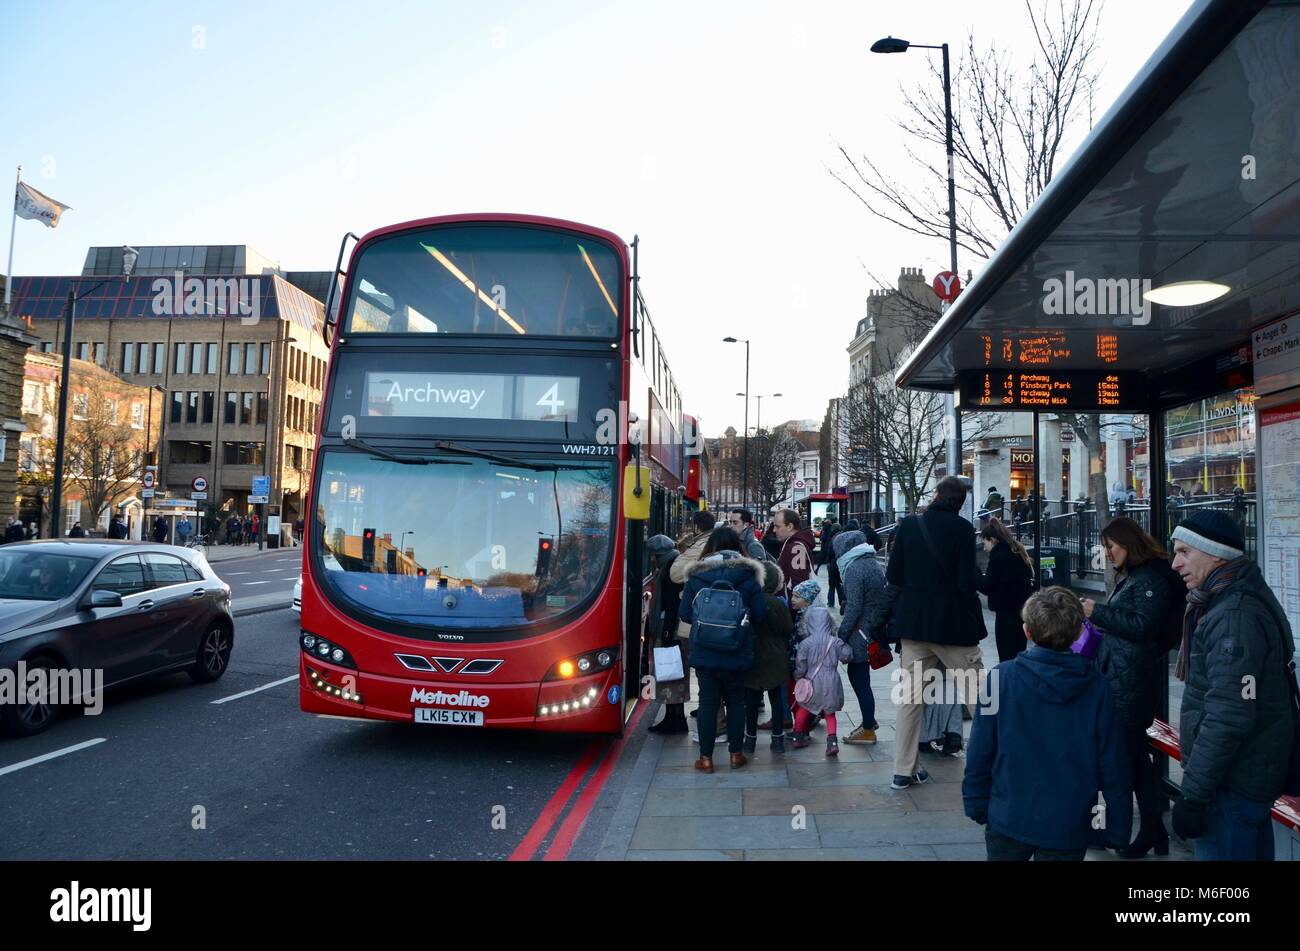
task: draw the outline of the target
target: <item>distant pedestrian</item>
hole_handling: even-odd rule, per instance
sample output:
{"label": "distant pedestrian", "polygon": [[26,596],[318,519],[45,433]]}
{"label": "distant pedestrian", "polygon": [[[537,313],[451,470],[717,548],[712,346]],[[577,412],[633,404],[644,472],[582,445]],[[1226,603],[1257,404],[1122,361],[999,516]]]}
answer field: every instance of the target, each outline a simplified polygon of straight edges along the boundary
{"label": "distant pedestrian", "polygon": [[842,607],[846,598],[842,574],[838,564],[834,543],[836,536],[841,533],[841,527],[830,518],[823,523],[821,542],[821,562],[827,566],[827,606],[834,609],[837,598]]}
{"label": "distant pedestrian", "polygon": [[787,593],[797,585],[809,579],[812,575],[815,540],[810,530],[803,527],[800,515],[791,509],[781,509],[776,514],[774,521],[775,534],[782,544],[778,565],[782,571],[787,589]]}
{"label": "distant pedestrian", "polygon": [[736,509],[729,512],[729,525],[740,536],[742,552],[749,557],[759,561],[771,560],[764,547],[755,536],[753,513],[746,509]]}
{"label": "distant pedestrian", "polygon": [[259,514],[253,513],[250,520],[250,544],[257,544],[261,527],[261,519]]}
{"label": "distant pedestrian", "polygon": [[903,670],[903,698],[897,705],[894,788],[900,789],[929,780],[928,773],[917,768],[918,746],[925,706],[922,691],[925,672],[941,661],[955,676],[961,700],[973,712],[974,698],[965,687],[984,668],[978,643],[986,634],[977,588],[978,576],[972,539],[974,527],[959,514],[968,489],[962,480],[952,475],[940,481],[925,514],[906,517],[898,525],[886,573],[888,583],[900,589],[890,613],[894,627],[900,634],[900,664]]}
{"label": "distant pedestrian", "polygon": [[1159,543],[1130,518],[1120,516],[1109,521],[1099,537],[1116,572],[1117,584],[1105,604],[1086,599],[1082,602],[1085,614],[1104,635],[1095,661],[1111,688],[1116,716],[1124,740],[1139,809],[1140,829],[1136,839],[1120,853],[1127,858],[1141,858],[1153,847],[1159,855],[1167,854],[1169,841],[1162,819],[1164,800],[1160,790],[1160,772],[1152,759],[1147,730],[1156,716],[1161,688],[1167,677],[1167,652],[1179,638],[1186,600],[1186,587]]}
{"label": "distant pedestrian", "polygon": [[[680,620],[692,624],[690,639],[690,663],[696,674],[700,700],[697,728],[700,742],[700,755],[694,767],[701,772],[713,772],[712,756],[716,739],[715,720],[720,706],[725,705],[730,766],[735,769],[747,764],[743,749],[745,718],[744,678],[754,661],[753,625],[766,621],[767,606],[763,593],[764,572],[762,563],[741,555],[739,537],[728,527],[719,527],[713,531],[699,561],[690,564],[679,610]],[[725,629],[740,636],[738,649],[730,650],[716,646],[717,638],[726,633],[714,618],[706,640],[701,640],[702,627],[692,623],[708,603],[707,593],[727,590],[720,582],[739,594],[748,613],[749,624],[740,623],[740,617]]]}
{"label": "distant pedestrian", "polygon": [[129,534],[129,530],[124,520],[118,515],[114,515],[110,522],[108,533],[109,539],[123,540],[127,539]]}
{"label": "distant pedestrian", "polygon": [[193,526],[187,516],[183,516],[176,526],[176,532],[178,544],[182,546],[187,545],[193,530]]}
{"label": "distant pedestrian", "polygon": [[990,517],[1002,518],[1003,497],[996,487],[990,486],[983,505],[984,512],[982,518],[986,520]]}
{"label": "distant pedestrian", "polygon": [[1181,705],[1180,734],[1183,772],[1180,797],[1172,810],[1172,829],[1183,838],[1194,841],[1197,860],[1274,860],[1271,806],[1284,788],[1294,729],[1291,709],[1293,635],[1286,615],[1254,561],[1246,557],[1243,531],[1226,511],[1201,509],[1191,512],[1174,531],[1174,569],[1180,573],[1190,591],[1175,675],[1185,683]]}
{"label": "distant pedestrian", "polygon": [[647,622],[647,637],[653,647],[678,647],[681,651],[684,676],[679,680],[664,682],[656,679],[656,697],[665,707],[665,715],[659,722],[647,728],[653,733],[676,734],[689,732],[684,706],[689,697],[689,671],[688,639],[680,638],[678,632],[679,612],[682,584],[672,580],[670,570],[673,563],[680,555],[672,539],[662,534],[651,537],[646,543],[654,573],[653,592]]}
{"label": "distant pedestrian", "polygon": [[158,516],[155,521],[152,534],[153,539],[155,543],[162,544],[166,542],[169,534],[168,526],[164,517]]}
{"label": "distant pedestrian", "polygon": [[829,610],[823,607],[813,607],[808,610],[804,625],[804,637],[798,647],[794,674],[797,680],[806,678],[811,685],[811,695],[800,703],[795,713],[795,731],[792,738],[792,746],[797,749],[810,745],[810,731],[816,715],[824,716],[827,729],[826,756],[837,756],[839,752],[836,713],[844,707],[843,684],[838,672],[838,664],[852,659],[853,650],[846,642],[837,636]]}
{"label": "distant pedestrian", "polygon": [[793,631],[792,616],[781,595],[784,587],[784,580],[777,565],[770,560],[763,563],[764,576],[763,595],[767,608],[767,620],[754,624],[754,663],[745,676],[745,702],[746,714],[743,753],[754,754],[756,747],[760,708],[765,693],[771,706],[772,716],[768,726],[772,729],[770,748],[773,753],[784,753],[784,724],[787,717],[786,704],[786,686],[790,676],[790,648]]}
{"label": "distant pedestrian", "polygon": [[987,596],[989,610],[995,614],[995,632],[999,661],[1008,661],[1026,648],[1028,640],[1024,637],[1020,612],[1025,602],[1032,592],[1033,580],[1032,562],[1023,545],[1011,536],[1004,525],[996,518],[991,518],[980,534],[984,549],[989,555],[987,572],[983,574],[979,583],[979,592]]}
{"label": "distant pedestrian", "polygon": [[841,621],[836,634],[851,647],[852,654],[847,663],[848,679],[858,701],[861,715],[861,724],[844,741],[849,744],[873,744],[877,742],[874,694],[871,687],[870,649],[872,640],[886,640],[885,621],[889,614],[890,598],[882,568],[876,558],[876,550],[860,531],[844,531],[835,537],[833,555],[837,556],[838,569],[843,578],[844,592]]}
{"label": "distant pedestrian", "polygon": [[85,531],[80,522],[76,521],[73,525],[68,534],[68,537],[73,538],[81,538],[85,537]]}
{"label": "distant pedestrian", "polygon": [[1132,815],[1131,791],[1122,737],[1114,713],[1109,685],[1089,660],[1069,650],[1083,626],[1083,609],[1076,595],[1063,587],[1053,587],[1032,596],[1024,606],[1024,631],[1034,646],[994,669],[996,680],[974,716],[962,791],[966,815],[985,827],[987,858],[991,861],[1081,861],[1085,856],[1098,810],[1098,791],[1104,796],[1104,839],[1117,847],[1126,846]]}
{"label": "distant pedestrian", "polygon": [[6,544],[25,540],[25,531],[23,526],[16,517],[11,517],[5,531],[4,540]]}

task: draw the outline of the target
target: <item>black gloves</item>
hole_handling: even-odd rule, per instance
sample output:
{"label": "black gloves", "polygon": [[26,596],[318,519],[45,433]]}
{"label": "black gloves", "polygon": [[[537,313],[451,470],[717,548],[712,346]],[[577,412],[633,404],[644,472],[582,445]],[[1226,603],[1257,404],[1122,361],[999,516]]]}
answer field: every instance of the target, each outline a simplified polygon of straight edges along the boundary
{"label": "black gloves", "polygon": [[1208,804],[1193,800],[1182,798],[1173,806],[1171,820],[1173,831],[1182,838],[1186,840],[1192,840],[1204,834],[1208,826]]}

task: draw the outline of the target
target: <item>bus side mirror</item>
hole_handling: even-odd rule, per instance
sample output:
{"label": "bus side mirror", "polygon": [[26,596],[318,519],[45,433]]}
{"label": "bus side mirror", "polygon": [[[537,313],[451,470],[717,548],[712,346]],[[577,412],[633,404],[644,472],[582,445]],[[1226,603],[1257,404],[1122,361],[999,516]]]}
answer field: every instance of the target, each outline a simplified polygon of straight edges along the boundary
{"label": "bus side mirror", "polygon": [[624,515],[628,520],[647,521],[650,513],[651,481],[649,467],[631,463],[625,469],[623,492]]}

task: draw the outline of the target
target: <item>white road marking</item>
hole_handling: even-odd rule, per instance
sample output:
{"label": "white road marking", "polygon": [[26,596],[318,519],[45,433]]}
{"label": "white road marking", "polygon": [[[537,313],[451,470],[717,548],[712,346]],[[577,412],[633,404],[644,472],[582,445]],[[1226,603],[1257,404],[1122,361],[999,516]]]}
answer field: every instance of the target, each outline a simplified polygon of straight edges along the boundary
{"label": "white road marking", "polygon": [[268,580],[264,581],[257,581],[241,583],[242,585],[247,586],[251,586],[265,584],[271,582]]}
{"label": "white road marking", "polygon": [[228,572],[227,575],[230,576],[234,576],[251,574],[251,572]]}
{"label": "white road marking", "polygon": [[4,775],[90,747],[106,742],[106,738],[97,738],[45,754],[4,767],[0,769],[0,775]]}
{"label": "white road marking", "polygon": [[212,701],[212,704],[220,704],[245,697],[260,692],[298,679],[298,673],[290,676],[259,687]]}

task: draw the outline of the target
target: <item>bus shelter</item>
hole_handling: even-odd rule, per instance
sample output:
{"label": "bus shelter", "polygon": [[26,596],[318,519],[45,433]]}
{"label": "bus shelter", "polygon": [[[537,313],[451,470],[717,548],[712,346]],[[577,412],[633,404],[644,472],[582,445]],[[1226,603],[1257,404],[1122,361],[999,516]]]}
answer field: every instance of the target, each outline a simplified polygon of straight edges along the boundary
{"label": "bus shelter", "polygon": [[[1197,506],[1227,507],[1241,522],[1249,549],[1300,635],[1300,4],[1258,0],[1198,0],[1182,19],[954,305],[948,309],[896,375],[897,385],[954,394],[965,411],[1033,413],[1033,482],[1048,499],[1087,445],[1089,483],[1103,486],[1111,502],[1143,511],[1144,527],[1166,544],[1178,521]],[[1051,550],[1050,519],[1034,518],[1034,544],[1041,556]],[[1176,724],[1181,684],[1168,683],[1164,719]],[[1278,854],[1300,856],[1294,837]]]}

